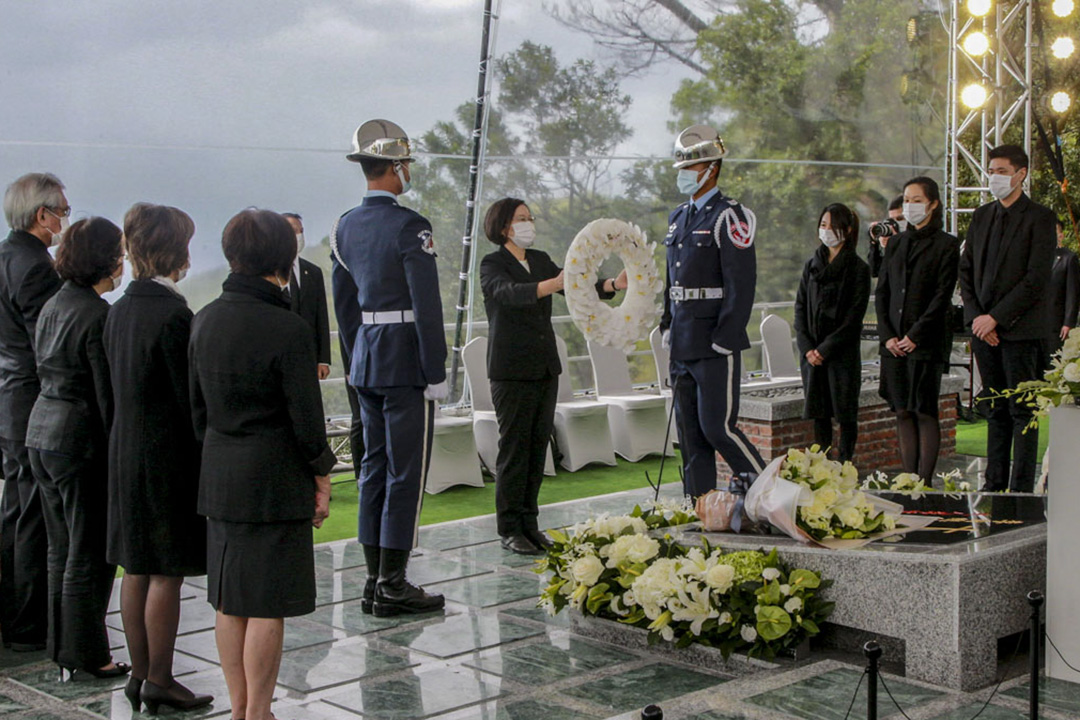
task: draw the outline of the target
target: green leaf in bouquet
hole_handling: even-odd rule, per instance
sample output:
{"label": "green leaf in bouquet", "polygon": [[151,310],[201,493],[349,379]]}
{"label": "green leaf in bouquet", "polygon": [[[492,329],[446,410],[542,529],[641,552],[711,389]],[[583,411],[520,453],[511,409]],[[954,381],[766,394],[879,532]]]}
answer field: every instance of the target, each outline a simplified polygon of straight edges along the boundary
{"label": "green leaf in bouquet", "polygon": [[819,634],[820,630],[816,623],[811,620],[807,618],[803,618],[800,623],[801,627],[807,631],[809,635],[814,635]]}
{"label": "green leaf in bouquet", "polygon": [[547,533],[555,544],[568,544],[568,535],[557,529],[548,529]]}
{"label": "green leaf in bouquet", "polygon": [[686,632],[677,639],[674,645],[675,648],[680,649],[685,648],[692,644],[695,640],[695,636],[690,632]]}
{"label": "green leaf in bouquet", "polygon": [[639,504],[636,504],[633,509],[629,514],[629,516],[635,518],[639,518],[643,516],[643,511]]}
{"label": "green leaf in bouquet", "polygon": [[783,608],[774,606],[763,606],[758,609],[756,627],[760,638],[768,642],[776,640],[784,636],[792,628],[792,618]]}
{"label": "green leaf in bouquet", "polygon": [[777,580],[773,580],[758,590],[759,603],[765,605],[775,605],[780,602],[781,596],[780,584]]}
{"label": "green leaf in bouquet", "polygon": [[606,583],[599,583],[590,589],[585,605],[587,609],[590,613],[595,614],[607,603],[612,599],[613,595],[607,592],[610,586]]}
{"label": "green leaf in bouquet", "polygon": [[619,618],[618,621],[625,624],[637,624],[646,618],[644,610],[640,608],[636,608],[627,616],[623,618]]}
{"label": "green leaf in bouquet", "polygon": [[862,525],[860,529],[863,532],[869,534],[877,531],[882,524],[884,516],[884,512],[880,512],[872,518],[867,518]]}
{"label": "green leaf in bouquet", "polygon": [[811,571],[803,569],[795,569],[788,575],[788,583],[793,590],[800,589],[809,589],[818,588],[821,583],[820,577],[815,573]]}

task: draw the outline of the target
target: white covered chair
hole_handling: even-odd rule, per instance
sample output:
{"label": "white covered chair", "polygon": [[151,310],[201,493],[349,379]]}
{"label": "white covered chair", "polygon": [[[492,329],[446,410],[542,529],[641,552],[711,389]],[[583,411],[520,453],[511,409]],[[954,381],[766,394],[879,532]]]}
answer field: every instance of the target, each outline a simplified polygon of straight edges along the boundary
{"label": "white covered chair", "polygon": [[661,330],[658,325],[649,335],[649,339],[655,365],[660,393],[666,400],[665,410],[670,416],[673,400],[673,393],[670,376],[670,355],[669,350],[663,347]]}
{"label": "white covered chair", "polygon": [[673,453],[670,442],[664,448],[667,425],[666,399],[659,394],[641,393],[634,392],[630,379],[629,368],[625,354],[620,350],[589,341],[588,348],[593,369],[594,380],[598,399],[608,404],[608,416],[616,453],[633,463],[650,454]]}
{"label": "white covered chair", "polygon": [[435,403],[435,421],[432,450],[425,489],[428,494],[436,494],[454,485],[464,485],[483,488],[484,483],[472,427],[473,423],[470,418],[446,416],[442,415],[438,403]]}
{"label": "white covered chair", "polygon": [[589,399],[575,400],[570,382],[570,369],[566,345],[561,337],[555,337],[562,370],[558,383],[558,398],[555,414],[555,434],[562,456],[560,463],[566,470],[573,472],[590,463],[597,462],[612,466],[616,465],[612,437],[609,425],[607,404]]}
{"label": "white covered chair", "polygon": [[[470,390],[472,405],[473,434],[480,459],[486,469],[494,476],[498,451],[499,432],[491,394],[486,361],[488,341],[486,337],[476,337],[462,348],[461,356]],[[554,464],[549,444],[546,454],[544,475],[555,476]]]}
{"label": "white covered chair", "polygon": [[763,365],[770,379],[769,384],[801,384],[801,376],[793,348],[793,338],[790,324],[778,315],[770,314],[763,319],[760,325],[760,330],[763,346]]}

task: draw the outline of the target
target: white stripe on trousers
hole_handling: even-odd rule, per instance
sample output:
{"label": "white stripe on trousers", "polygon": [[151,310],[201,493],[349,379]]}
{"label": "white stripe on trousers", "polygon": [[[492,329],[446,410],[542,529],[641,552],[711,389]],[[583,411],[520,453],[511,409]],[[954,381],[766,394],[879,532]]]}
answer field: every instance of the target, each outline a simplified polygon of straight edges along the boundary
{"label": "white stripe on trousers", "polygon": [[433,406],[434,401],[430,401],[425,399],[424,420],[423,448],[421,481],[416,508],[414,524],[413,549],[418,545],[418,531],[423,498],[426,490],[426,484],[430,454],[428,447],[428,438],[431,431],[430,425]]}
{"label": "white stripe on trousers", "polygon": [[759,474],[763,471],[763,467],[758,464],[753,453],[748,451],[745,445],[737,435],[733,435],[730,431],[731,425],[730,423],[733,410],[732,396],[733,386],[733,368],[734,364],[732,359],[729,355],[725,360],[728,366],[726,387],[727,397],[727,408],[726,406],[727,415],[723,424],[723,430],[730,440],[740,448],[744,455]]}

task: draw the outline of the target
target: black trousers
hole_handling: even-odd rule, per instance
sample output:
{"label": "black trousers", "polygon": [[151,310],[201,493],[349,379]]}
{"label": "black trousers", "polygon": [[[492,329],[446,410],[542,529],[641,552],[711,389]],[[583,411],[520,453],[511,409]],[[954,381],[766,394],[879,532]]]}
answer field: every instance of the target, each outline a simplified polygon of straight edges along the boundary
{"label": "black trousers", "polygon": [[550,442],[558,391],[558,376],[553,376],[542,380],[526,381],[492,380],[490,384],[499,430],[499,446],[495,471],[497,527],[499,535],[506,537],[538,530],[538,497],[543,477],[547,449]]}
{"label": "black trousers", "polygon": [[[1038,434],[1037,430],[1024,431],[1032,416],[1032,410],[1015,399],[988,401],[980,403],[988,418],[986,482],[983,489],[989,491],[1032,492],[1038,448]],[[993,347],[974,337],[972,347],[984,388],[994,392],[1016,387],[1021,382],[1038,379],[1045,365],[1045,346],[1043,340],[1001,340],[998,346]],[[1010,474],[1010,450],[1012,458],[1012,466]]]}
{"label": "black trousers", "polygon": [[48,604],[49,628],[47,652],[56,663],[68,668],[100,668],[111,661],[105,620],[117,567],[106,562],[107,522],[107,466],[102,460],[87,460],[30,449],[30,458],[41,492],[43,512],[48,533]]}
{"label": "black trousers", "polygon": [[4,643],[39,644],[46,642],[47,628],[47,575],[46,570],[47,536],[38,486],[34,479],[27,449],[22,441],[0,439],[3,456],[4,490],[0,505],[0,585],[0,622]]}
{"label": "black trousers", "polygon": [[362,461],[365,450],[363,434],[363,428],[360,399],[356,390],[348,381],[350,368],[349,351],[339,333],[339,346],[344,365],[346,378],[345,386],[351,413],[351,419],[349,437],[349,444],[355,478],[359,480]]}

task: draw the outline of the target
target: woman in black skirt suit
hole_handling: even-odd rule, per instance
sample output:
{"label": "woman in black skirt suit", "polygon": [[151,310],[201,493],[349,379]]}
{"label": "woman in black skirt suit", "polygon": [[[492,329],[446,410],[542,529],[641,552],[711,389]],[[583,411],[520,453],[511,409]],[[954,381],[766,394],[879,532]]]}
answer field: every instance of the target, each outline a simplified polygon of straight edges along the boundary
{"label": "woman in black skirt suit", "polygon": [[109,306],[101,295],[116,288],[123,268],[120,229],[106,219],[97,217],[75,222],[65,234],[56,255],[56,270],[64,282],[60,290],[44,304],[37,321],[35,351],[41,390],[30,415],[26,441],[34,477],[40,491],[48,541],[48,622],[47,653],[63,670],[64,679],[84,672],[97,677],[119,676],[129,671],[128,664],[112,662],[105,619],[117,568],[106,560],[107,510],[107,441],[112,409],[110,378],[102,337]]}
{"label": "woman in black skirt suit", "polygon": [[904,189],[904,214],[909,224],[907,230],[893,238],[886,248],[875,297],[881,347],[881,380],[879,392],[897,415],[901,460],[904,471],[917,473],[927,484],[931,483],[940,445],[938,411],[941,377],[946,370],[951,346],[951,300],[957,281],[959,246],[957,238],[943,231],[943,209],[937,183],[929,177],[917,177],[907,182]]}
{"label": "woman in black skirt suit", "polygon": [[268,210],[248,209],[231,218],[224,231],[221,245],[232,272],[223,285],[223,294],[194,316],[189,353],[192,408],[196,437],[203,443],[198,508],[207,519],[208,601],[217,609],[216,640],[235,719],[268,720],[282,649],[284,618],[313,612],[316,603],[311,524],[319,528],[329,512],[329,473],[336,460],[326,440],[321,397],[315,372],[316,351],[309,325],[291,310],[287,292],[296,247],[295,233],[285,218]]}
{"label": "woman in black skirt suit", "polygon": [[841,204],[831,204],[822,211],[818,226],[820,245],[805,265],[796,298],[794,322],[801,359],[801,371],[805,396],[804,417],[814,419],[815,442],[824,449],[832,446],[832,418],[836,418],[840,428],[838,459],[842,462],[851,460],[857,439],[857,421],[861,383],[860,331],[870,295],[870,271],[867,263],[857,256],[858,218],[849,208]]}
{"label": "woman in black skirt suit", "polygon": [[211,703],[211,695],[195,695],[172,677],[173,653],[180,614],[180,591],[184,577],[206,574],[205,521],[196,511],[200,451],[191,422],[187,353],[192,314],[176,284],[189,266],[188,245],[195,229],[190,216],[176,208],[140,203],[130,208],[124,219],[124,239],[134,278],[111,310],[105,326],[105,348],[112,377],[114,415],[109,447],[109,561],[125,568],[121,591],[121,615],[133,671],[124,692],[136,711],[144,695],[148,701],[186,710]]}
{"label": "woman in black skirt suit", "polygon": [[[494,203],[486,213],[484,227],[488,239],[501,248],[482,258],[480,278],[489,325],[488,371],[500,436],[496,470],[496,504],[497,528],[503,549],[523,555],[541,555],[552,543],[538,527],[538,496],[554,420],[559,375],[562,371],[551,321],[552,295],[563,290],[563,272],[544,251],[532,249],[535,233],[533,216],[523,200],[506,197]],[[600,297],[606,299],[627,285],[625,270],[615,279],[600,279],[595,286]]]}

